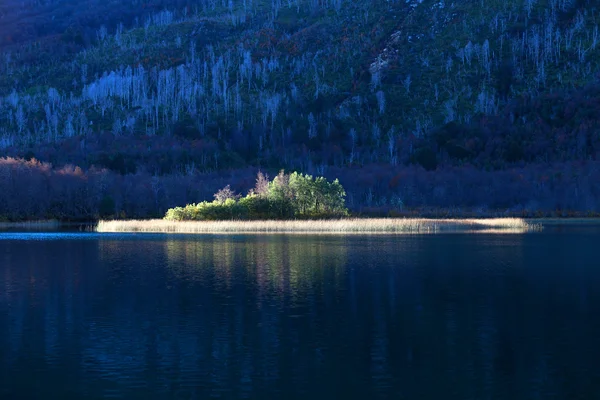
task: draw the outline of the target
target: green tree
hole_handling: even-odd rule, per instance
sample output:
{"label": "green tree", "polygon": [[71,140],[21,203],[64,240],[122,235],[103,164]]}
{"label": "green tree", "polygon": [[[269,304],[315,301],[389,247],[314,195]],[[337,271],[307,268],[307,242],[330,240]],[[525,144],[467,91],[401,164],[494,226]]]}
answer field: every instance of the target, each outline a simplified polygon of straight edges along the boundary
{"label": "green tree", "polygon": [[345,206],[345,199],[346,193],[343,187],[337,178],[332,182],[327,182],[327,188],[325,192],[325,199],[324,203],[326,212],[331,214],[340,215],[347,215],[348,212]]}
{"label": "green tree", "polygon": [[267,197],[271,203],[271,209],[274,210],[277,218],[292,218],[294,215],[294,210],[292,202],[292,193],[289,186],[289,175],[286,175],[282,170],[269,184],[268,193]]}
{"label": "green tree", "polygon": [[312,181],[312,177],[308,175],[304,175],[300,173],[295,172],[289,176],[289,185],[290,189],[293,194],[293,198],[296,211],[297,214],[306,215],[310,213],[314,195],[313,192]]}

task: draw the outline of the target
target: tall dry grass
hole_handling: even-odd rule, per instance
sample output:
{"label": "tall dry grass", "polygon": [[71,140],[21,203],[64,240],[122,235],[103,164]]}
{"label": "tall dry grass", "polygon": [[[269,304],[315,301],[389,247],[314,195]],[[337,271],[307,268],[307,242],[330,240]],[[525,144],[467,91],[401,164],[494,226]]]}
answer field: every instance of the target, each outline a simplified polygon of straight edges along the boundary
{"label": "tall dry grass", "polygon": [[540,229],[539,226],[530,224],[519,218],[477,219],[393,219],[380,218],[376,219],[306,220],[226,221],[175,221],[157,220],[99,221],[96,232],[116,232],[179,233],[193,234],[200,233],[212,234],[221,233],[431,233],[449,231],[463,231],[500,230],[508,232],[522,232]]}

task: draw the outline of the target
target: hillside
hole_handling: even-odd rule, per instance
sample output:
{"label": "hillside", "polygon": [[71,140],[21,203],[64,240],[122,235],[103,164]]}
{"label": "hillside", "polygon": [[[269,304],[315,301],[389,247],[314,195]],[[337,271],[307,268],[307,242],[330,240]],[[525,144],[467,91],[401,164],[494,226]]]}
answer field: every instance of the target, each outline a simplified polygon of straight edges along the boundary
{"label": "hillside", "polygon": [[[154,215],[183,200],[166,182],[179,177],[191,187],[206,181],[215,183],[186,191],[186,201],[204,199],[226,179],[212,179],[216,176],[238,179],[238,190],[247,189],[257,168],[275,172],[280,168],[327,175],[336,174],[348,189],[354,208],[400,209],[425,206],[451,208],[600,211],[598,186],[587,182],[600,174],[596,158],[600,155],[599,102],[599,11],[595,2],[583,0],[464,0],[451,3],[427,0],[391,1],[297,0],[288,2],[251,0],[197,1],[154,3],[89,1],[85,4],[63,1],[30,3],[27,10],[9,4],[2,9],[0,84],[0,144],[6,156],[50,162],[58,168],[76,164],[87,182],[90,167],[108,176],[84,215],[97,215],[102,200],[108,215],[122,215],[125,193],[116,181],[144,182],[152,201],[145,209]],[[484,193],[458,194],[483,179],[493,183]],[[139,214],[132,198],[126,215]]]}

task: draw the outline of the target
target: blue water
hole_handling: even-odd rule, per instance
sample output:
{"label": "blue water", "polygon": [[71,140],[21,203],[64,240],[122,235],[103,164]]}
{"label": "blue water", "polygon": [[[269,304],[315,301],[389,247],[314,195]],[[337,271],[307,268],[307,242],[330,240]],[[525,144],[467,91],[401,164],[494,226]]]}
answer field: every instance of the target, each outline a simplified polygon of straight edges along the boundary
{"label": "blue water", "polygon": [[562,227],[529,234],[460,234],[409,236],[192,236],[43,233],[0,233],[0,399],[240,399],[600,399],[600,262],[598,258],[599,227]]}

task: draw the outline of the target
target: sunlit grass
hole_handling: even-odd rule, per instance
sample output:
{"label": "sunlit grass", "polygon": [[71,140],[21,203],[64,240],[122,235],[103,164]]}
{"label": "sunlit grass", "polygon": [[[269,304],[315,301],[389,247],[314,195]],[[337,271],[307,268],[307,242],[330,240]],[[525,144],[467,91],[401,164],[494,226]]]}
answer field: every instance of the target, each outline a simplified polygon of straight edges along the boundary
{"label": "sunlit grass", "polygon": [[371,219],[308,220],[299,220],[231,221],[175,221],[157,220],[99,221],[96,232],[166,233],[205,234],[228,233],[427,233],[459,231],[478,231],[483,230],[506,231],[507,233],[532,231],[541,229],[540,225],[527,223],[524,219],[516,218],[480,219],[398,219],[375,218]]}

